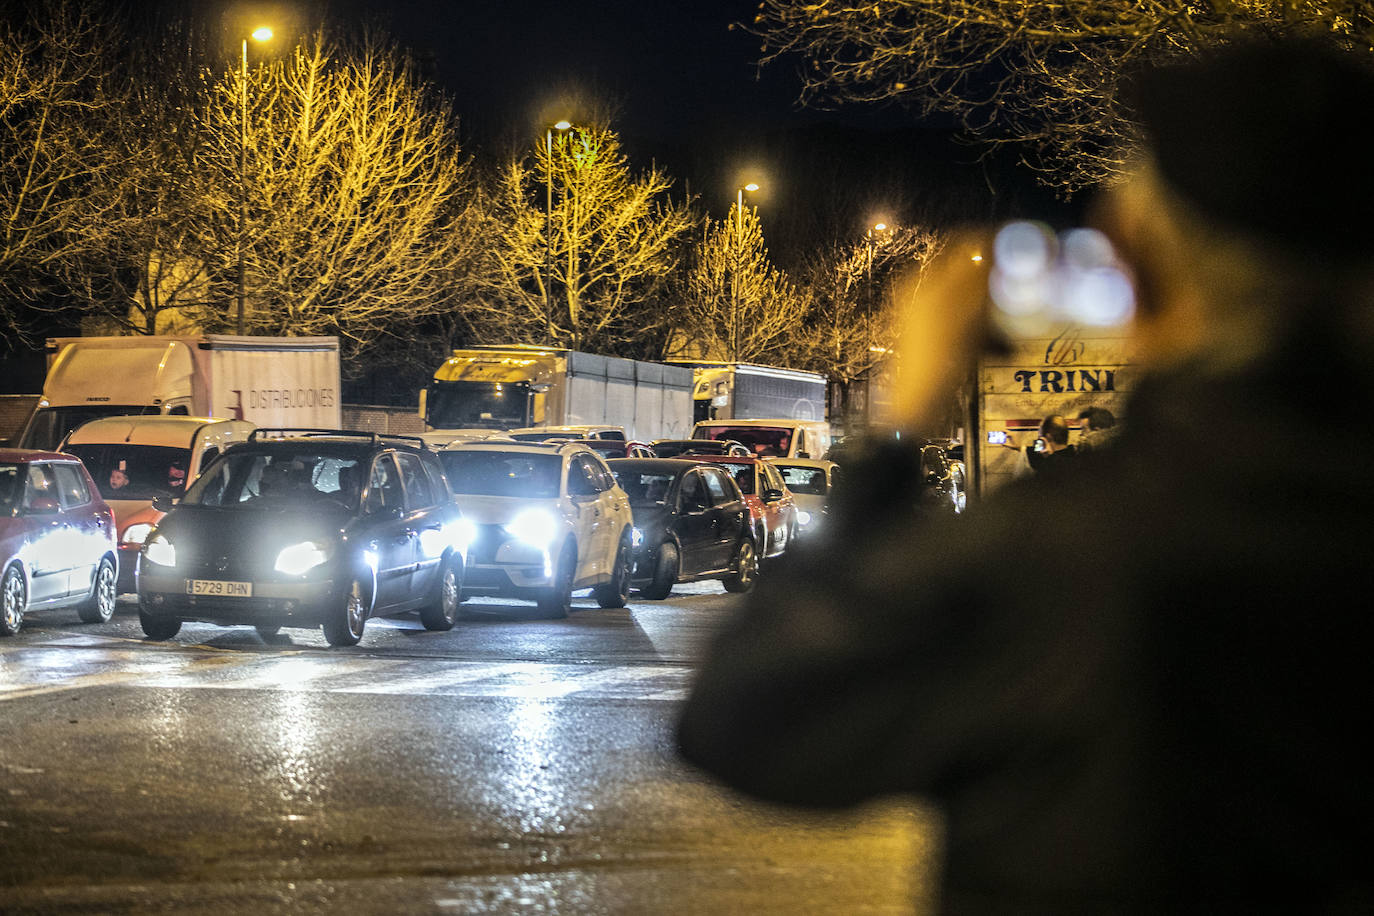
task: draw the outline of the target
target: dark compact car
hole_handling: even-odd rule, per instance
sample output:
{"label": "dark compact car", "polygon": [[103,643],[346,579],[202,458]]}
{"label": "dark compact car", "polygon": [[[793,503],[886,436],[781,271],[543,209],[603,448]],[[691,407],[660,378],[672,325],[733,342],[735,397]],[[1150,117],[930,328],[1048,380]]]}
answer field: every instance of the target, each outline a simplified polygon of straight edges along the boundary
{"label": "dark compact car", "polygon": [[440,460],[418,439],[343,431],[258,430],[244,443],[231,447],[214,460],[151,533],[140,552],[138,575],[141,625],[148,636],[162,640],[177,634],[183,621],[254,625],[265,636],[281,627],[321,627],[330,645],[354,645],[361,639],[367,618],[417,610],[426,629],[449,630],[458,618],[467,549],[474,530],[452,499]]}
{"label": "dark compact car", "polygon": [[745,457],[753,457],[754,453],[746,446],[735,440],[723,439],[719,440],[703,439],[659,439],[652,442],[651,447],[655,457],[670,458],[691,455],[729,455]]}
{"label": "dark compact car", "polygon": [[757,573],[757,559],[749,507],[727,469],[684,459],[638,459],[626,458],[607,461],[621,488],[628,494],[635,528],[631,582],[646,599],[666,599],[675,583],[718,578],[729,592],[743,592],[751,589]]}
{"label": "dark compact car", "polygon": [[117,558],[114,517],[83,465],[75,456],[54,452],[0,448],[0,637],[17,633],[27,610],[76,606],[81,621],[106,622],[112,617],[116,602]]}

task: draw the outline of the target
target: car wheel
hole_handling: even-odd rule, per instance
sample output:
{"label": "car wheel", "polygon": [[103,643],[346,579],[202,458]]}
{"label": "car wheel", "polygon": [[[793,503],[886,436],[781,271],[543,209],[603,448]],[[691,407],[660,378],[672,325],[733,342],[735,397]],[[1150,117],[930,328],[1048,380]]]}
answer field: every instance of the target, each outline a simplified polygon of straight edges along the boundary
{"label": "car wheel", "polygon": [[78,615],[84,623],[104,623],[109,621],[114,613],[116,601],[116,571],[113,561],[108,557],[103,557],[96,572],[91,595],[78,608]]}
{"label": "car wheel", "polygon": [[639,591],[644,597],[653,600],[661,600],[669,596],[678,576],[680,560],[676,545],[670,542],[666,542],[660,546],[657,554],[652,582]]}
{"label": "car wheel", "polygon": [[446,631],[452,628],[459,616],[460,600],[462,585],[462,565],[460,559],[451,557],[443,563],[437,583],[436,594],[433,601],[420,609],[420,618],[426,629],[434,631]]}
{"label": "car wheel", "polygon": [[548,618],[557,619],[566,617],[571,609],[571,593],[576,571],[576,556],[575,547],[569,543],[560,553],[553,584],[540,595],[537,602],[540,612]]}
{"label": "car wheel", "polygon": [[735,572],[721,580],[726,590],[735,593],[741,593],[749,591],[753,586],[757,571],[757,556],[752,542],[744,538],[737,548],[733,567]]}
{"label": "car wheel", "polygon": [[267,640],[272,638],[278,635],[281,629],[281,625],[256,625],[255,630],[262,639]]}
{"label": "car wheel", "polygon": [[603,608],[622,608],[626,606],[630,589],[631,543],[628,531],[621,539],[616,555],[611,579],[607,582],[597,586],[594,593],[599,606]]}
{"label": "car wheel", "polygon": [[323,624],[324,635],[331,646],[353,646],[359,642],[363,634],[371,606],[371,589],[360,579],[355,577],[351,582],[342,602],[335,608],[330,611]]}
{"label": "car wheel", "polygon": [[8,636],[16,634],[21,626],[27,602],[27,592],[26,583],[22,572],[18,566],[12,565],[6,571],[0,582],[0,636]]}
{"label": "car wheel", "polygon": [[154,616],[140,610],[140,624],[143,631],[148,638],[155,640],[164,640],[169,639],[177,635],[181,629],[182,623],[179,619],[172,617]]}

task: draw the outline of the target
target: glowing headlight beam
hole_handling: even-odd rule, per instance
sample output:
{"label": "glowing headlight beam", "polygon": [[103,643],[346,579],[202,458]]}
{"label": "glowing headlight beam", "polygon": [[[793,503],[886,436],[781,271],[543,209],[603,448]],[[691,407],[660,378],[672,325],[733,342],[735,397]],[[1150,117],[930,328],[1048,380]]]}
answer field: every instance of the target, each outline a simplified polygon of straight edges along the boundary
{"label": "glowing headlight beam", "polygon": [[327,561],[329,555],[323,546],[313,541],[309,541],[291,545],[281,550],[276,559],[274,567],[277,572],[293,576],[303,574]]}

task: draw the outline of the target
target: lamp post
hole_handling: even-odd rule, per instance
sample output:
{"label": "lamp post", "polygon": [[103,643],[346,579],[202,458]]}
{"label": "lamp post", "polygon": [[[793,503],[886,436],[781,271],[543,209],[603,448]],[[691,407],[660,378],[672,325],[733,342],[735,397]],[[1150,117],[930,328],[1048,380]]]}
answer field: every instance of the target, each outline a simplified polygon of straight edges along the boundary
{"label": "lamp post", "polygon": [[[746,191],[751,192],[759,191],[760,186],[756,183],[751,182],[737,189],[736,236],[736,241],[734,264],[731,275],[732,319],[730,323],[732,338],[736,336],[735,330],[738,326],[739,320],[738,274],[742,259],[743,225],[743,195]],[[737,341],[733,338],[730,342],[731,350],[730,358],[734,360]]]}
{"label": "lamp post", "polygon": [[544,305],[547,324],[552,324],[550,289],[552,274],[552,175],[553,168],[552,149],[552,136],[554,130],[565,131],[571,128],[572,124],[566,120],[560,120],[546,130],[546,223],[545,227],[546,245],[545,267],[543,287]]}
{"label": "lamp post", "polygon": [[[239,177],[240,191],[237,251],[237,335],[245,334],[245,271],[244,254],[247,213],[247,188],[246,165],[248,124],[247,91],[248,37],[243,37],[242,42],[241,67],[241,123]],[[272,30],[264,26],[254,30],[250,35],[255,41],[264,42],[273,38]]]}

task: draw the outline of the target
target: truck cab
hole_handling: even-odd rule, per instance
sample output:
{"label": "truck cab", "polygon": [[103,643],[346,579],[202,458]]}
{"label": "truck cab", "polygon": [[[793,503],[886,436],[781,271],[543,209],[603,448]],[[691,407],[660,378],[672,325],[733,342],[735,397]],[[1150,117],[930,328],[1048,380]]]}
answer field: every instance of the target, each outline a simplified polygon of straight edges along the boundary
{"label": "truck cab", "polygon": [[114,511],[120,561],[119,592],[133,591],[137,552],[164,513],[153,506],[154,498],[178,499],[209,462],[231,445],[246,441],[255,425],[247,421],[186,416],[121,416],[91,420],[69,433],[63,444],[63,450],[80,458],[95,481],[98,490]]}

